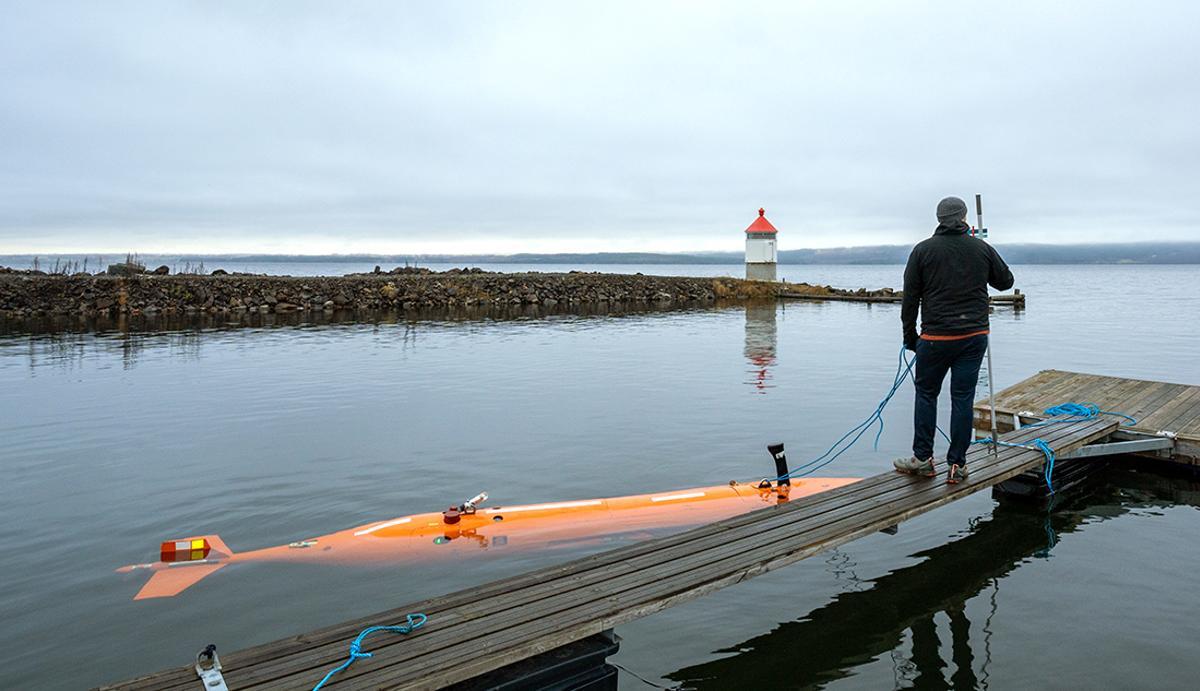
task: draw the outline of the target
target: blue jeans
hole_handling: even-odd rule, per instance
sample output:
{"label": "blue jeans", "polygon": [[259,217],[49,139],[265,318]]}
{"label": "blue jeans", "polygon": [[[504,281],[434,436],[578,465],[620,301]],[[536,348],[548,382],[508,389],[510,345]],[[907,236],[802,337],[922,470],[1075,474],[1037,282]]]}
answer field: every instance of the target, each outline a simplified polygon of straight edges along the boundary
{"label": "blue jeans", "polygon": [[973,403],[981,364],[987,348],[988,335],[983,334],[964,339],[941,341],[920,339],[917,346],[914,377],[915,397],[913,455],[921,460],[932,457],[937,421],[937,402],[947,371],[951,373],[950,393],[951,397],[950,445],[946,460],[950,464],[965,465],[967,450],[971,442],[973,425]]}

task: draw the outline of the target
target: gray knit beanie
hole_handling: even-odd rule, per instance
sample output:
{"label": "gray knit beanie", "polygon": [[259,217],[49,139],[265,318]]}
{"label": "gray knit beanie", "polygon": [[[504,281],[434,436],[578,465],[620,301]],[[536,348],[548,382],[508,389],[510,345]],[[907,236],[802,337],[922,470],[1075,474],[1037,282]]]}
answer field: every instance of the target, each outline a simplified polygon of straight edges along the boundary
{"label": "gray knit beanie", "polygon": [[943,198],[938,204],[936,214],[939,222],[964,220],[968,212],[967,204],[961,199],[954,196]]}

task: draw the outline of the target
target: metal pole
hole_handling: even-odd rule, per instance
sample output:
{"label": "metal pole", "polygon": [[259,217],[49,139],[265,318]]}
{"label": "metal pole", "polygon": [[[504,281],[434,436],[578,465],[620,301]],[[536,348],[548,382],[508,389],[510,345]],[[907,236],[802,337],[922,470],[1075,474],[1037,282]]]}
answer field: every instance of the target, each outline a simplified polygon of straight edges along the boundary
{"label": "metal pole", "polygon": [[981,194],[976,194],[975,197],[977,213],[977,222],[976,235],[983,236],[984,230]]}
{"label": "metal pole", "polygon": [[997,453],[998,449],[997,436],[996,411],[994,393],[994,384],[992,360],[991,340],[990,335],[986,351],[988,374],[989,402],[990,412],[990,421],[993,456]]}
{"label": "metal pole", "polygon": [[[986,351],[987,362],[990,417],[990,425],[992,444],[992,451],[995,455],[998,451],[997,436],[996,410],[995,403],[991,340],[990,334]],[[982,198],[980,193],[975,195],[977,215],[978,231],[982,234],[983,228]]]}

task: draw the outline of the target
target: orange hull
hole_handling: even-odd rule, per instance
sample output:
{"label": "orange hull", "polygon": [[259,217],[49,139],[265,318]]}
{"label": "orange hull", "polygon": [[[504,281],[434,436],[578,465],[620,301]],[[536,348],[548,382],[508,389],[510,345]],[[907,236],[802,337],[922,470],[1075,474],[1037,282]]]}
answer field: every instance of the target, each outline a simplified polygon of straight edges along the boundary
{"label": "orange hull", "polygon": [[172,597],[210,574],[230,564],[246,561],[285,561],[351,563],[442,560],[485,551],[498,553],[578,544],[592,538],[622,535],[652,536],[657,531],[689,527],[726,518],[855,482],[855,478],[793,478],[791,488],[761,487],[756,483],[735,483],[652,494],[502,507],[483,507],[448,519],[441,513],[423,513],[368,524],[280,546],[235,553],[216,535],[200,536],[164,544],[164,551],[169,545],[194,546],[202,549],[181,552],[183,561],[163,561],[122,567],[118,572],[151,571],[151,577],[133,599]]}

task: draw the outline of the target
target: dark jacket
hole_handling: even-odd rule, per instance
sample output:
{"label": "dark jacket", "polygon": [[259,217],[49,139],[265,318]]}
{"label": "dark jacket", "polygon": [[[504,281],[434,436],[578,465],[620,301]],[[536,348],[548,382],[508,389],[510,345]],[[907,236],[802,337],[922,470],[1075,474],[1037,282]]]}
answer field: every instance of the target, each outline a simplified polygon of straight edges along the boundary
{"label": "dark jacket", "polygon": [[917,339],[916,320],[919,306],[921,315],[921,332],[925,334],[947,336],[967,334],[989,328],[988,284],[999,291],[1013,287],[1014,278],[1009,268],[993,247],[982,240],[968,235],[969,227],[964,221],[939,224],[933,236],[917,244],[910,255],[904,274],[903,299],[901,313],[905,344],[914,347]]}

